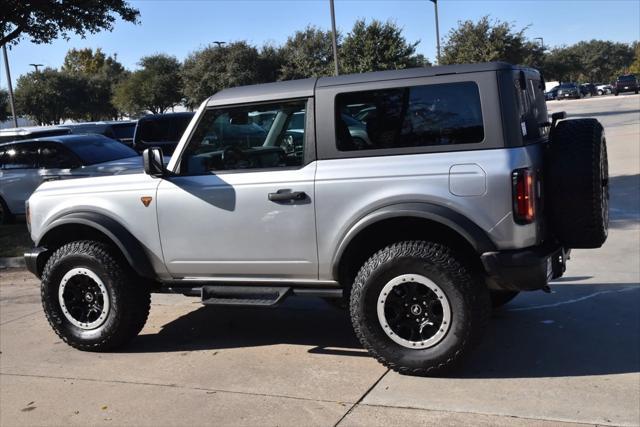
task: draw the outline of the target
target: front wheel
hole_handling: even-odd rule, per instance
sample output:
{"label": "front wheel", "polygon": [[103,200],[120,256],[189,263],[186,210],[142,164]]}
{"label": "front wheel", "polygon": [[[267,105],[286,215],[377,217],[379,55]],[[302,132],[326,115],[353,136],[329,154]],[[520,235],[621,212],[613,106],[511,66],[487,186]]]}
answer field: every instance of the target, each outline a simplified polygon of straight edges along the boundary
{"label": "front wheel", "polygon": [[41,294],[44,312],[52,328],[61,339],[71,346],[84,351],[107,351],[122,345],[137,335],[145,324],[150,308],[150,294],[145,282],[135,283],[134,276],[127,265],[113,254],[110,247],[103,243],[92,241],[76,241],[65,245],[54,252],[47,262],[42,275]]}
{"label": "front wheel", "polygon": [[375,254],[363,265],[356,277],[351,291],[350,308],[351,319],[357,336],[365,348],[384,365],[400,373],[418,375],[440,375],[457,366],[460,362],[478,342],[487,323],[490,311],[490,303],[487,289],[448,247],[436,243],[421,241],[407,241],[388,246]]}

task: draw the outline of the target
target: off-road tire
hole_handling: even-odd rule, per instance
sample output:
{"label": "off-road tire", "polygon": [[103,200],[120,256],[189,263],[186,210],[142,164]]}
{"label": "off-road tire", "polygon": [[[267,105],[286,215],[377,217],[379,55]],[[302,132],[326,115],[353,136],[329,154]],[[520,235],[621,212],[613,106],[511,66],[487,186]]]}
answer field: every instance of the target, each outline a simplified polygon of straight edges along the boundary
{"label": "off-road tire", "polygon": [[[58,248],[47,261],[42,275],[41,294],[44,312],[52,328],[61,339],[71,346],[80,350],[100,352],[114,349],[133,339],[143,328],[150,310],[150,291],[144,280],[136,280],[136,276],[124,260],[120,260],[111,247],[103,243],[92,241],[75,241]],[[88,330],[79,328],[71,323],[63,313],[58,295],[59,286],[64,275],[73,268],[86,268],[98,276],[103,283],[109,295],[110,307],[103,324],[94,329]]]}
{"label": "off-road tire", "polygon": [[606,142],[602,125],[596,119],[576,119],[562,121],[553,129],[547,164],[546,185],[548,217],[554,234],[563,246],[570,248],[598,248],[605,242],[608,232],[609,181]]}
{"label": "off-road tire", "polygon": [[519,291],[500,291],[494,290],[490,292],[490,296],[492,307],[495,309],[499,308],[505,305],[511,301],[517,296],[519,295]]}
{"label": "off-road tire", "polygon": [[[429,376],[441,375],[456,367],[469,352],[479,341],[487,324],[491,312],[488,289],[452,250],[441,244],[423,241],[406,241],[387,246],[368,259],[358,272],[351,290],[350,305],[350,313],[355,333],[364,347],[381,363],[389,368],[402,374]],[[380,292],[390,278],[405,274],[418,274],[428,278],[439,286],[446,295],[452,312],[450,328],[444,338],[433,346],[422,349],[413,349],[402,346],[391,340],[383,330],[377,315],[376,307]]]}

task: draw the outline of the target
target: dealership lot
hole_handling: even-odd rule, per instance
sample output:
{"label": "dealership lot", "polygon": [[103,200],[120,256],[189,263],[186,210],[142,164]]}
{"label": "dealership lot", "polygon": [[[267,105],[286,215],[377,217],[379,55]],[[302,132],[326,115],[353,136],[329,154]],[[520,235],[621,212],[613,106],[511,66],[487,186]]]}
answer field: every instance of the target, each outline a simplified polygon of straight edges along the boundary
{"label": "dealership lot", "polygon": [[65,345],[51,331],[40,308],[38,281],[24,270],[2,270],[0,288],[0,425],[95,425],[164,425],[181,424],[256,425],[399,425],[404,424],[555,425],[559,422],[622,425],[640,425],[640,314],[640,96],[629,94],[570,101],[549,101],[549,111],[567,110],[570,118],[585,116],[598,118],[605,126],[608,143],[611,181],[611,225],[609,239],[601,250],[574,251],[566,275],[552,286],[553,294],[538,292],[521,295],[504,309],[494,313],[486,339],[463,370],[447,378],[417,378],[398,375],[381,366],[359,346],[346,314],[316,299],[290,299],[283,310],[203,308],[195,299],[171,295],[155,295],[149,321],[138,339],[119,352],[107,354],[82,353]]}

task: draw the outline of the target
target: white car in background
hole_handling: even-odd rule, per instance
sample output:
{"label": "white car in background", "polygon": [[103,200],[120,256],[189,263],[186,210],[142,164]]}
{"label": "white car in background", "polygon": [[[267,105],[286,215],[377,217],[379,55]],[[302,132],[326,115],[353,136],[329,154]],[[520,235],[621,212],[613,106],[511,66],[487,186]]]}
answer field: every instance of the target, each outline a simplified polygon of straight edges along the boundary
{"label": "white car in background", "polygon": [[8,222],[16,215],[25,215],[25,202],[42,182],[63,179],[139,172],[143,170],[142,157],[134,150],[117,141],[101,135],[63,135],[16,141],[0,144],[0,224]]}

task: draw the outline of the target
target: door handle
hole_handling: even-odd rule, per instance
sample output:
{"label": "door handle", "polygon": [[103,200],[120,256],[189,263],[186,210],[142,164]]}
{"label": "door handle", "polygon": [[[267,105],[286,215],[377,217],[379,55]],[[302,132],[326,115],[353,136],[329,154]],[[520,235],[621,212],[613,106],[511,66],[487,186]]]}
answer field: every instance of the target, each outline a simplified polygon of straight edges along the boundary
{"label": "door handle", "polygon": [[292,201],[297,201],[304,200],[307,196],[305,192],[299,191],[294,191],[282,189],[274,193],[268,193],[268,199],[273,202]]}

